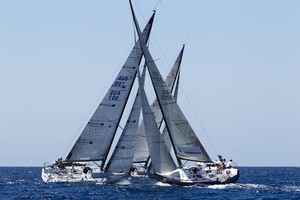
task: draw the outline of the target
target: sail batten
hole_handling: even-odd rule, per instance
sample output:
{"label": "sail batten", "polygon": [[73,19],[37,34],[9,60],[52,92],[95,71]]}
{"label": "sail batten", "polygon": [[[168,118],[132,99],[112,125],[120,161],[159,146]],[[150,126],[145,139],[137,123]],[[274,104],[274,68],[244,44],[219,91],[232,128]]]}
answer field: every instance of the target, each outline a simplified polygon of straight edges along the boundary
{"label": "sail batten", "polygon": [[143,35],[135,45],[116,78],[100,104],[72,148],[65,161],[90,161],[101,160],[104,164],[113,140],[119,123],[121,118],[131,90],[134,82],[137,70],[137,63],[140,64],[142,57],[142,52],[140,44],[146,44],[150,34],[155,13],[153,13],[143,32]]}

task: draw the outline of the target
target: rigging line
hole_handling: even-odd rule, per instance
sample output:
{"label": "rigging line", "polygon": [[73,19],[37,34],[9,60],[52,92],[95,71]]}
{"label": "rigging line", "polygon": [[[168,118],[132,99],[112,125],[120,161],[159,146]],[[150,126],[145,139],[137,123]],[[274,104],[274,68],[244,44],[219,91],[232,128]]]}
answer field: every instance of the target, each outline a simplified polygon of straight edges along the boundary
{"label": "rigging line", "polygon": [[184,45],[186,45],[187,41],[188,41],[189,37],[187,36],[183,44]]}
{"label": "rigging line", "polygon": [[161,1],[162,0],[158,0],[156,5],[155,10],[157,10],[158,6]]}
{"label": "rigging line", "polygon": [[92,162],[99,167],[101,167],[100,164],[99,164],[94,161]]}
{"label": "rigging line", "polygon": [[196,116],[196,118],[202,129],[204,134],[208,140],[213,149],[213,150],[217,156],[218,155],[219,155],[216,150],[216,149],[213,144],[204,127],[195,111],[195,110],[192,105],[182,87],[183,86],[180,86],[181,90],[183,93],[188,102],[188,103],[192,110],[194,115]]}
{"label": "rigging line", "polygon": [[184,164],[181,166],[185,166],[185,165],[188,161],[187,159]]}
{"label": "rigging line", "polygon": [[[152,31],[152,38],[154,38],[154,43],[155,45],[152,45],[153,50],[155,51],[157,55],[162,55],[163,59],[167,65],[168,67],[165,66],[164,62],[160,62],[162,63],[161,67],[162,66],[164,73],[165,74],[167,74],[167,68],[171,69],[171,65],[166,56],[164,52],[158,42],[155,36],[154,31]],[[136,2],[135,1],[136,7],[137,7],[139,12],[142,16],[144,20],[145,22],[146,20],[144,16]],[[155,10],[157,10],[158,6],[161,1],[162,0],[158,0]],[[151,93],[150,98],[153,99],[155,98],[155,94],[153,93]],[[152,43],[149,37],[148,43]],[[160,59],[160,58],[153,60],[156,61]],[[158,47],[158,51],[156,47],[156,46]],[[175,59],[176,61],[176,56]]]}
{"label": "rigging line", "polygon": [[[145,23],[147,21],[140,8],[135,0],[134,0],[135,6],[135,8],[136,6],[138,10],[142,17]],[[156,11],[158,7],[159,2],[162,0],[158,0],[160,1],[157,3],[155,8],[153,8],[153,11]]]}
{"label": "rigging line", "polygon": [[[164,60],[167,64],[168,67],[171,68],[171,66],[169,62],[164,53],[164,52],[157,41],[156,37],[155,36],[154,32],[153,30],[151,34],[154,39],[155,44],[158,46],[159,50],[159,52],[155,47],[155,45],[152,45],[152,47],[159,56],[160,52],[163,56]],[[136,6],[144,21],[145,23],[146,21],[146,19],[141,11],[141,10],[136,2],[135,1]],[[158,1],[154,10],[157,10],[158,6],[161,1],[162,0],[158,0]],[[167,70],[165,66],[166,65],[162,65],[165,72],[165,74]],[[151,43],[153,42],[150,42],[150,38],[149,41],[149,43]]]}

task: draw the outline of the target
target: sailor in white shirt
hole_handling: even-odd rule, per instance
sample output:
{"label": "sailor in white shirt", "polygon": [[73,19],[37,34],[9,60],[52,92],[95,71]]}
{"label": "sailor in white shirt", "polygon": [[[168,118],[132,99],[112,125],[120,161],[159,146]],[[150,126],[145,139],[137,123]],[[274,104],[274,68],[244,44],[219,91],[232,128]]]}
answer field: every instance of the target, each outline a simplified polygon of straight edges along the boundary
{"label": "sailor in white shirt", "polygon": [[227,164],[226,167],[227,168],[232,168],[233,167],[233,163],[231,159]]}

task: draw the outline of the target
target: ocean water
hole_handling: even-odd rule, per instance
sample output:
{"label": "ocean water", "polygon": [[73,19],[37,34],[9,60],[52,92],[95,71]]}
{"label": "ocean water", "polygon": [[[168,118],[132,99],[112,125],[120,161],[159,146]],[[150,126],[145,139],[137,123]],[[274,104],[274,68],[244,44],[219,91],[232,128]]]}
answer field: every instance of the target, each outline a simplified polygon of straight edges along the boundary
{"label": "ocean water", "polygon": [[165,184],[158,182],[154,179],[149,179],[145,178],[141,179],[134,178],[116,184],[112,184],[78,183],[44,183],[40,177],[41,167],[0,167],[0,199],[92,199],[182,199],[272,199],[300,199],[300,168],[292,167],[240,167],[240,178],[238,183],[225,185],[201,186],[197,185],[187,187]]}

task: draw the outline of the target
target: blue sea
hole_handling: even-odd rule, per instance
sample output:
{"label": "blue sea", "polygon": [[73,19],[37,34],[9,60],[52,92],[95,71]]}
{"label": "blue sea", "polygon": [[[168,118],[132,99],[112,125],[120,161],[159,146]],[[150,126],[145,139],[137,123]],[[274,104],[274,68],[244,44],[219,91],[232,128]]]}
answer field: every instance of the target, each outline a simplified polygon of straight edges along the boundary
{"label": "blue sea", "polygon": [[44,183],[40,177],[41,167],[0,167],[0,199],[92,199],[222,199],[291,199],[300,199],[300,168],[292,167],[240,167],[240,178],[238,183],[225,185],[203,186],[191,186],[187,187],[165,184],[158,182],[154,179],[149,179],[145,178],[141,179],[131,179],[115,184],[111,184],[79,183]]}

